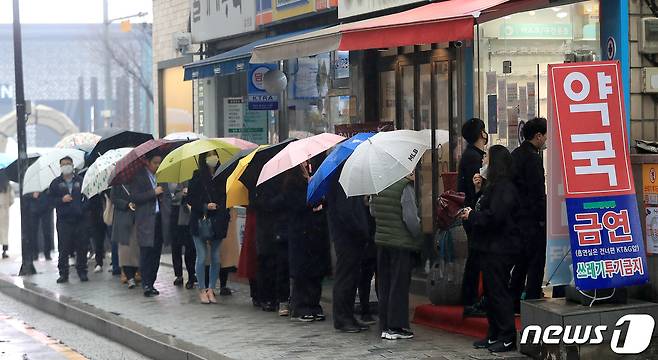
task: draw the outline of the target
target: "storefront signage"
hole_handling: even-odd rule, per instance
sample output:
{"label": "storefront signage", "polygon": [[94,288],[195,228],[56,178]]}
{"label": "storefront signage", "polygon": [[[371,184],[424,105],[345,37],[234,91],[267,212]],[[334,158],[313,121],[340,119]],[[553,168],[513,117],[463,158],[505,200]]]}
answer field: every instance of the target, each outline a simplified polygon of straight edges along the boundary
{"label": "storefront signage", "polygon": [[191,0],[191,30],[193,42],[198,43],[233,35],[249,32],[255,30],[255,1],[229,0],[203,1],[205,0]]}
{"label": "storefront signage", "polygon": [[278,95],[268,94],[266,90],[263,82],[265,74],[271,70],[274,70],[278,68],[276,64],[249,64],[248,79],[248,110],[277,110],[279,107]]}
{"label": "storefront signage", "polygon": [[643,164],[642,168],[643,180],[643,203],[645,212],[646,222],[645,224],[647,253],[652,254],[658,254],[658,181],[657,177],[658,173],[658,164]]}
{"label": "storefront signage", "polygon": [[224,98],[224,112],[225,130],[228,137],[234,137],[260,144],[267,144],[267,125],[268,113],[265,111],[251,111],[246,108],[242,97],[231,97],[229,98]]}
{"label": "storefront signage", "polygon": [[350,74],[349,63],[349,51],[336,51],[335,55],[334,66],[334,75],[335,79],[339,79],[348,78]]}
{"label": "storefront signage", "polygon": [[527,85],[527,100],[528,104],[527,115],[527,119],[531,119],[535,117],[536,117],[536,100],[535,83],[533,82],[528,82]]}
{"label": "storefront signage", "polygon": [[527,24],[505,23],[500,25],[500,31],[499,38],[504,39],[572,39],[572,24]]}
{"label": "storefront signage", "polygon": [[373,12],[405,5],[422,2],[425,1],[413,0],[342,0],[338,0],[338,18],[341,19]]}
{"label": "storefront signage", "polygon": [[488,117],[488,130],[489,134],[498,134],[498,127],[497,104],[497,95],[493,95],[488,95],[487,98],[488,109],[487,113]]}
{"label": "storefront signage", "polygon": [[616,61],[549,65],[549,86],[562,156],[562,165],[567,212],[573,262],[572,266],[576,287],[582,290],[609,288],[643,284],[648,282],[647,264],[631,169],[622,88],[620,63]]}
{"label": "storefront signage", "polygon": [[274,4],[272,13],[272,17],[273,21],[277,21],[302,15],[315,11],[316,7],[316,0],[274,0],[273,3]]}

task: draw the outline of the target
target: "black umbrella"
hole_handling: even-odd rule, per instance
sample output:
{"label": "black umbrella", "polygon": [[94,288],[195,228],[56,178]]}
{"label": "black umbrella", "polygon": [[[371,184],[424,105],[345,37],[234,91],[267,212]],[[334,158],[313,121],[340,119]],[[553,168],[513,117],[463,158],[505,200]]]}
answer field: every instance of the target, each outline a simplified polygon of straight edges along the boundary
{"label": "black umbrella", "polygon": [[92,164],[96,159],[109,150],[127,147],[136,147],[149,140],[153,139],[152,134],[141,133],[118,128],[108,128],[107,130],[103,129],[99,130],[104,132],[104,135],[91,151],[86,159],[85,165],[88,166]]}
{"label": "black umbrella", "polygon": [[[19,181],[18,170],[18,160],[15,160],[4,169],[1,171],[4,171],[10,181],[17,182]],[[36,153],[27,154],[28,158],[28,167],[32,165],[40,156],[40,154]]]}
{"label": "black umbrella", "polygon": [[221,164],[217,169],[213,177],[214,180],[219,180],[220,177],[223,177],[225,180],[235,169],[239,161],[240,160],[255,150],[256,149],[246,149],[242,150],[236,154],[230,159]]}
{"label": "black umbrella", "polygon": [[295,138],[289,138],[277,144],[274,144],[258,151],[239,179],[247,189],[252,190],[256,187],[257,180],[264,165],[273,157],[286,147],[289,143],[298,140]]}

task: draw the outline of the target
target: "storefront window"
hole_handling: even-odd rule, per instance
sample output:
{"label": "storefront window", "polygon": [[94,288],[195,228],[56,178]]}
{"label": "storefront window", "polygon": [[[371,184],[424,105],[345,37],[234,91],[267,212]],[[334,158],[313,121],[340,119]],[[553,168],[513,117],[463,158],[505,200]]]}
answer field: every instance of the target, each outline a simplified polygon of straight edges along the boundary
{"label": "storefront window", "polygon": [[402,67],[402,120],[401,129],[414,129],[414,65],[408,65]]}
{"label": "storefront window", "polygon": [[420,129],[427,129],[431,128],[431,64],[420,64],[420,100],[419,98],[420,105]]}
{"label": "storefront window", "polygon": [[599,38],[599,8],[598,1],[585,1],[578,3],[519,13],[485,23],[480,25],[480,93],[482,116],[488,126],[492,144],[498,143],[513,148],[519,145],[519,123],[537,116],[547,116],[547,64],[569,61],[596,60],[600,59]]}
{"label": "storefront window", "polygon": [[380,114],[382,122],[391,122],[395,123],[396,117],[396,105],[395,98],[396,100],[395,85],[395,71],[384,71],[380,73]]}

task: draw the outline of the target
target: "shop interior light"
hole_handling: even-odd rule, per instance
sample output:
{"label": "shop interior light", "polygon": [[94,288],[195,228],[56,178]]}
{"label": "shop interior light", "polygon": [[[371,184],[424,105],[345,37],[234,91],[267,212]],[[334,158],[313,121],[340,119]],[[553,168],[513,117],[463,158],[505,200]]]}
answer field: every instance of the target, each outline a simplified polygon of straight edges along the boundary
{"label": "shop interior light", "polygon": [[557,17],[561,19],[567,17],[568,15],[568,13],[566,12],[558,12],[556,15]]}
{"label": "shop interior light", "polygon": [[528,15],[529,14],[531,16],[535,16],[536,14],[536,12],[534,11],[529,11]]}

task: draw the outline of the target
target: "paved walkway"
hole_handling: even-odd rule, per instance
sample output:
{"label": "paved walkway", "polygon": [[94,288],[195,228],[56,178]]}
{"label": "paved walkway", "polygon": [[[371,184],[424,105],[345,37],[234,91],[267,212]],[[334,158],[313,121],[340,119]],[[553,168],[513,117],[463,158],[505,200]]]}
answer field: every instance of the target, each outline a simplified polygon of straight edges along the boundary
{"label": "paved walkway", "polygon": [[[248,292],[248,286],[234,282],[229,285],[235,290],[233,297],[220,297],[217,305],[198,304],[195,291],[172,286],[174,276],[171,267],[162,265],[156,285],[162,295],[152,298],[145,298],[138,289],[129,290],[109,273],[90,273],[90,282],[81,284],[73,273],[69,284],[56,285],[56,263],[42,260],[35,263],[38,274],[24,279],[40,288],[71,298],[138,323],[153,330],[208,349],[233,359],[426,359],[456,360],[461,359],[501,359],[484,350],[473,350],[470,345],[473,339],[462,336],[414,325],[416,338],[406,341],[393,341],[381,340],[376,330],[358,334],[345,334],[334,331],[331,320],[321,323],[296,323],[272,313],[267,313],[252,307]],[[21,264],[14,258],[0,261],[0,273],[16,276]],[[522,357],[517,352],[504,357],[509,358]],[[330,306],[325,304],[325,310],[330,314]]]}

